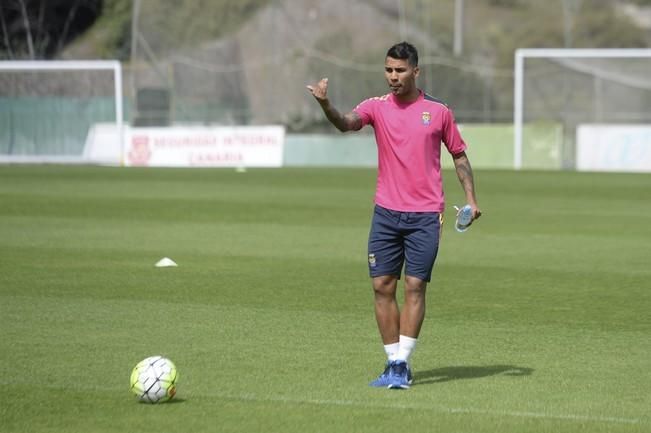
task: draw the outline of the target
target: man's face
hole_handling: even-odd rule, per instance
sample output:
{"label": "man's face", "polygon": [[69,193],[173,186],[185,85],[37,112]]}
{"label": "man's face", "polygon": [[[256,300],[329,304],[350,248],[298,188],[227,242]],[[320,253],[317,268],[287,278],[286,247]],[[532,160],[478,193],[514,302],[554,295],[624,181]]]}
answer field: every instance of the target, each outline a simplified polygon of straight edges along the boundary
{"label": "man's face", "polygon": [[410,95],[416,88],[416,78],[419,73],[419,68],[409,65],[408,61],[406,60],[387,57],[385,61],[385,77],[392,93],[397,96],[403,96]]}

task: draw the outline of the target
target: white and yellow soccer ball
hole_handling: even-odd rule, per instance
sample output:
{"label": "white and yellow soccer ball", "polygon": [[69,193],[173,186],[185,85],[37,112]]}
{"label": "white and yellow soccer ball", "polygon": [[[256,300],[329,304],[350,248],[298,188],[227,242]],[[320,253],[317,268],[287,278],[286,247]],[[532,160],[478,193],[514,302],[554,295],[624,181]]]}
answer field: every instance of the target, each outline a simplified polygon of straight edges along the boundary
{"label": "white and yellow soccer ball", "polygon": [[167,401],[173,398],[176,393],[176,383],[178,376],[177,369],[173,362],[166,358],[161,356],[153,356],[140,361],[134,368],[130,377],[130,389],[141,401],[149,403],[159,403]]}

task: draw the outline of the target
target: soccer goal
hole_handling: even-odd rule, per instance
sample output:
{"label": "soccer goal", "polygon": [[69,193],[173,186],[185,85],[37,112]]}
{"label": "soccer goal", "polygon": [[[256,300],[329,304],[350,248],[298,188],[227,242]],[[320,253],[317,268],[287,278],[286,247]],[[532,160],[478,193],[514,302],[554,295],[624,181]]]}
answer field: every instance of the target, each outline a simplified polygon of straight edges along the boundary
{"label": "soccer goal", "polygon": [[[621,161],[647,151],[651,168],[651,144],[648,139],[651,135],[651,63],[651,49],[519,49],[515,54],[514,87],[514,169],[536,167],[543,161],[564,169],[600,169],[627,170],[631,165]],[[603,141],[604,131],[611,133],[609,142]],[[631,139],[637,143],[632,152]]]}
{"label": "soccer goal", "polygon": [[[120,163],[123,145],[123,105],[121,64],[117,61],[0,61],[0,162],[11,163]],[[89,153],[86,144],[90,136],[100,131],[104,134],[105,149],[95,149]]]}

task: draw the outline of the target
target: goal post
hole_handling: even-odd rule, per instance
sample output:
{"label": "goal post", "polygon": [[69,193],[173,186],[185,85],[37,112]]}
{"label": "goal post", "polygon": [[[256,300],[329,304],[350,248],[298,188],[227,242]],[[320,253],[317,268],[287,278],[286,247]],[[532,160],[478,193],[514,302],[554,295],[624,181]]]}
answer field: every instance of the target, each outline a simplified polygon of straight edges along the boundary
{"label": "goal post", "polygon": [[97,125],[110,125],[112,154],[109,160],[119,163],[122,159],[124,142],[124,116],[122,70],[120,62],[111,60],[93,60],[89,61],[0,61],[0,163],[101,163],[107,161],[94,159],[85,149],[87,139]]}
{"label": "goal post", "polygon": [[[558,168],[577,169],[578,131],[582,125],[651,125],[651,49],[519,49],[515,51],[514,68],[514,124],[513,165],[516,170],[528,167],[527,152],[534,148],[548,145],[560,152]],[[548,137],[558,137],[559,143],[551,144],[529,139],[528,132],[535,125],[557,130]]]}

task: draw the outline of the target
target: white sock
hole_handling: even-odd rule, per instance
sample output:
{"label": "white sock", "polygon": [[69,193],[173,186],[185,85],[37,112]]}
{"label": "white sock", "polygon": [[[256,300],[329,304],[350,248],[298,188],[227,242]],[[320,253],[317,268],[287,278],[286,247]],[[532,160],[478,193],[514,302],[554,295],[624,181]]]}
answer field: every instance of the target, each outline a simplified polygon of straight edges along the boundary
{"label": "white sock", "polygon": [[417,338],[407,337],[409,336],[399,335],[399,349],[397,354],[396,359],[397,360],[408,362],[412,352],[415,348],[417,342]]}
{"label": "white sock", "polygon": [[399,342],[398,342],[390,344],[384,345],[384,349],[389,361],[395,361],[398,354],[398,353],[400,345]]}

